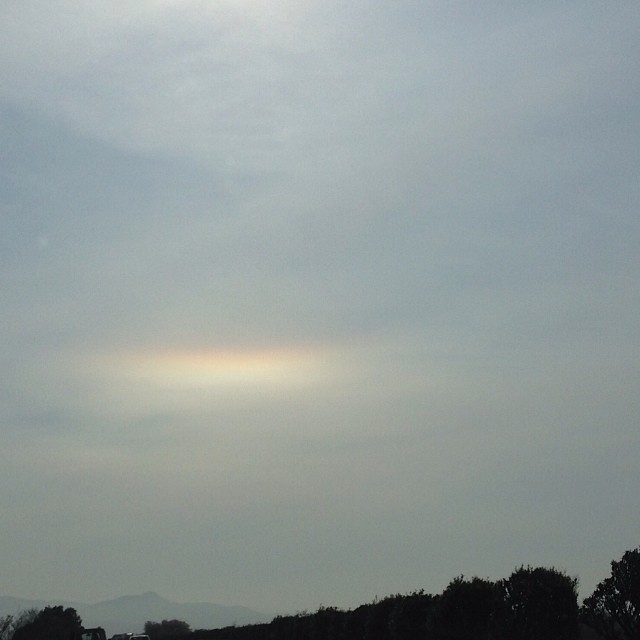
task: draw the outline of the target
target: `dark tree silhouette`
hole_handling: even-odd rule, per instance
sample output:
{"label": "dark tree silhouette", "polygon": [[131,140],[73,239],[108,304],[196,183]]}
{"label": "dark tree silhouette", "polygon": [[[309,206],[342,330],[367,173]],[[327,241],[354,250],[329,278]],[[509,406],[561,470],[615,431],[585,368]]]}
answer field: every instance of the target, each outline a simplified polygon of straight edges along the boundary
{"label": "dark tree silhouette", "polygon": [[412,640],[429,637],[428,633],[437,597],[420,591],[402,596],[397,596],[395,605],[389,616],[389,629],[392,640]]}
{"label": "dark tree silhouette", "polygon": [[0,640],[11,640],[18,629],[32,622],[38,613],[39,609],[31,608],[33,609],[24,610],[17,614],[16,615],[10,614],[0,617]]}
{"label": "dark tree silhouette", "polygon": [[640,548],[625,552],[620,561],[611,561],[611,576],[599,583],[592,595],[585,600],[581,609],[581,617],[583,622],[599,633],[603,637],[609,640],[640,640]]}
{"label": "dark tree silhouette", "polygon": [[306,622],[307,614],[300,613],[296,615],[284,616],[278,616],[269,624],[270,636],[279,640],[298,640],[303,637],[303,632],[306,628]]}
{"label": "dark tree silhouette", "polygon": [[364,640],[366,629],[366,625],[370,615],[370,611],[374,604],[363,604],[349,612],[344,624],[343,631],[344,638],[348,640]]}
{"label": "dark tree silhouette", "polygon": [[327,607],[321,606],[316,613],[309,616],[308,636],[309,640],[340,640],[340,636],[346,613],[334,607]]}
{"label": "dark tree silhouette", "polygon": [[432,635],[439,640],[480,640],[488,638],[490,622],[496,603],[498,591],[495,583],[475,577],[470,580],[466,580],[461,576],[451,582],[437,600],[432,623]]}
{"label": "dark tree silhouette", "polygon": [[82,629],[82,620],[74,608],[64,608],[61,606],[48,606],[37,613],[33,621],[17,629],[13,636],[13,640],[75,640],[79,635]]}
{"label": "dark tree silhouette", "polygon": [[390,623],[390,616],[396,604],[397,596],[391,596],[377,601],[370,606],[364,627],[364,640],[391,640]]}
{"label": "dark tree silhouette", "polygon": [[144,626],[144,632],[153,640],[158,640],[174,638],[181,638],[187,636],[191,631],[190,625],[184,621],[175,619],[169,620],[166,619],[161,622],[147,621]]}
{"label": "dark tree silhouette", "polygon": [[520,567],[509,578],[498,582],[498,600],[493,619],[491,637],[497,640],[575,640],[579,635],[577,592],[577,578],[571,578],[554,568],[542,568]]}
{"label": "dark tree silhouette", "polygon": [[10,614],[0,617],[0,640],[11,640],[14,632],[13,622],[14,620],[14,616]]}

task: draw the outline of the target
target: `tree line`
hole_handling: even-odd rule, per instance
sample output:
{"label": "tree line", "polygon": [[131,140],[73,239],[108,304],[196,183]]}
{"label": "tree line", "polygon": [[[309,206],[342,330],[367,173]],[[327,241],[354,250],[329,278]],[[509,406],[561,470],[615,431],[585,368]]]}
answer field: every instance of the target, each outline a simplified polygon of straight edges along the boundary
{"label": "tree line", "polygon": [[[578,606],[578,580],[555,568],[521,566],[507,578],[496,581],[474,577],[470,579],[460,576],[452,580],[442,593],[434,595],[421,591],[392,595],[349,610],[323,606],[313,613],[304,612],[286,616],[278,616],[268,623],[192,631],[186,622],[176,620],[146,621],[145,630],[152,640],[585,640],[640,640],[640,548],[627,551],[619,560],[611,562],[611,575],[598,584],[593,593]],[[20,615],[0,617],[0,640],[73,640],[82,622],[74,609],[47,607],[40,611],[31,610]]]}
{"label": "tree line", "polygon": [[555,568],[521,566],[507,578],[496,581],[474,577],[470,579],[460,576],[452,580],[442,593],[436,595],[418,591],[407,594],[397,594],[348,610],[321,606],[316,612],[276,617],[269,623],[209,630],[195,630],[181,640],[589,640],[640,640],[640,547],[626,552],[621,559],[611,563],[611,573],[580,606],[578,602],[578,580]]}

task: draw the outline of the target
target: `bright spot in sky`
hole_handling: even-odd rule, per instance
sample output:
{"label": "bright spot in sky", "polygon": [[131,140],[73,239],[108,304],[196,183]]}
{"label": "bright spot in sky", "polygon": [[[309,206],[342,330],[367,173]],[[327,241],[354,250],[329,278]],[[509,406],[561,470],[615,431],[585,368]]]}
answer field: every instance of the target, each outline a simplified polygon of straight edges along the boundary
{"label": "bright spot in sky", "polygon": [[327,369],[318,351],[304,348],[285,349],[198,351],[176,350],[125,353],[108,357],[110,370],[117,369],[127,377],[169,388],[177,388],[265,386],[294,386],[305,385],[318,380]]}

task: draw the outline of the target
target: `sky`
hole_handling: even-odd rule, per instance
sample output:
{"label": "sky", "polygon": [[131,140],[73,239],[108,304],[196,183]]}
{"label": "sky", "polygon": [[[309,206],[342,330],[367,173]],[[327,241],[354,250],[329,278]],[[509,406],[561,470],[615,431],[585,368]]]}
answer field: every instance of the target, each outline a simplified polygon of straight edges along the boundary
{"label": "sky", "polygon": [[333,606],[348,608],[394,593],[439,592],[457,575],[504,579],[519,565],[553,566],[579,578],[582,598],[609,574],[609,563],[640,543],[640,217],[640,84],[638,78],[640,6],[636,0],[548,2],[444,0],[137,0],[6,0],[0,4],[0,474],[0,594],[91,602],[153,590],[177,602],[206,601],[283,613]]}

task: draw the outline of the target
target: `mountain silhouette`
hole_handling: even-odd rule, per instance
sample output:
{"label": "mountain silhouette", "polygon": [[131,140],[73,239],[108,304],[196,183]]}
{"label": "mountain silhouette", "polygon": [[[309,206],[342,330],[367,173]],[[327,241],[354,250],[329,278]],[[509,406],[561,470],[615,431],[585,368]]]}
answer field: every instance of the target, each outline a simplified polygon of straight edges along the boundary
{"label": "mountain silhouette", "polygon": [[93,604],[55,600],[30,600],[7,596],[0,596],[0,616],[17,613],[22,610],[33,608],[40,609],[49,605],[61,605],[74,608],[80,616],[85,627],[101,626],[105,629],[108,637],[116,633],[135,632],[142,632],[145,622],[149,620],[159,622],[165,619],[176,619],[185,621],[194,629],[213,629],[233,625],[242,625],[269,621],[270,617],[263,613],[240,606],[227,606],[211,603],[177,603],[166,599],[154,592],[147,592],[140,595],[127,595]]}

